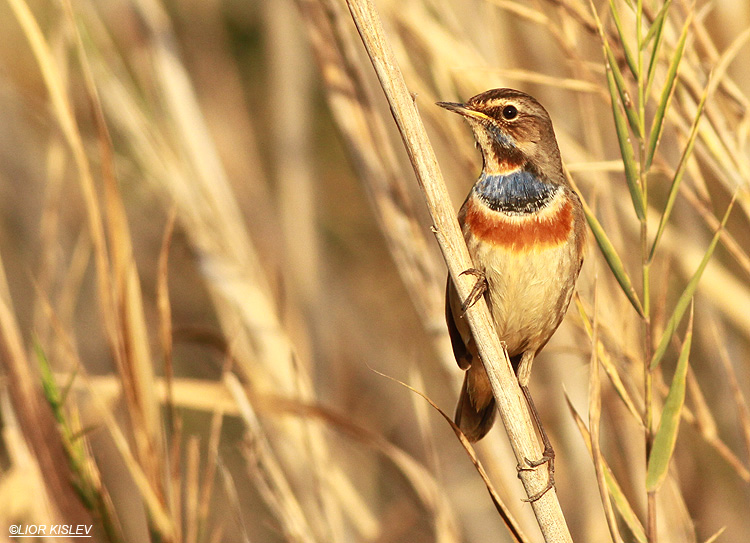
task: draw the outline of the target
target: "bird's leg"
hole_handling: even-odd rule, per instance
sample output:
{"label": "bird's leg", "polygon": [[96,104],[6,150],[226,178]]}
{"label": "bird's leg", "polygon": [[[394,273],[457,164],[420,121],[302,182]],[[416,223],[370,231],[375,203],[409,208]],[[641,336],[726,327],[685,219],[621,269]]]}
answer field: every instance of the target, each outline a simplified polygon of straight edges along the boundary
{"label": "bird's leg", "polygon": [[[525,457],[525,462],[533,469],[545,463],[548,463],[548,481],[545,487],[540,491],[526,499],[525,501],[532,502],[536,501],[542,497],[546,492],[553,488],[555,483],[554,476],[555,466],[554,468],[555,452],[541,422],[539,415],[527,386],[523,385],[521,387],[530,409],[535,423],[541,435],[544,447],[541,459],[531,460]],[[529,468],[520,468],[524,470]]]}
{"label": "bird's leg", "polygon": [[519,383],[530,410],[536,426],[540,433],[544,447],[541,458],[536,460],[524,459],[529,468],[519,466],[519,471],[534,469],[546,463],[548,464],[548,481],[545,487],[540,491],[526,499],[525,501],[532,502],[536,501],[542,497],[547,491],[554,487],[554,467],[555,453],[549,438],[544,429],[538,412],[536,408],[528,386],[531,366],[534,357],[534,353],[528,351],[523,354],[519,367],[517,371]]}
{"label": "bird's leg", "polygon": [[488,283],[484,272],[475,268],[470,268],[463,271],[460,275],[468,274],[477,277],[477,280],[468,296],[466,300],[464,300],[461,306],[462,315],[480,299],[488,289]]}

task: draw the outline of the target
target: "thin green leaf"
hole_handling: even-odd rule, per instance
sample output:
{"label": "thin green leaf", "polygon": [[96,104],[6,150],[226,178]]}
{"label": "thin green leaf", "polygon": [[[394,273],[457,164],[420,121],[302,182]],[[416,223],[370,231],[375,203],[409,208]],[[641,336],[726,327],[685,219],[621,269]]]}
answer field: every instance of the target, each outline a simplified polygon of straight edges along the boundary
{"label": "thin green leaf", "polygon": [[654,47],[652,47],[646,81],[647,79],[644,95],[648,96],[650,92],[650,88],[652,83],[659,57],[660,48],[663,41],[663,32],[666,15],[671,4],[671,0],[667,0],[662,7],[650,28],[644,41],[644,47],[655,37]]}
{"label": "thin green leaf", "polygon": [[617,63],[611,48],[606,40],[603,44],[608,63],[611,68],[620,99],[626,114],[631,129],[639,138],[642,137],[642,131],[638,116],[627,89],[626,83]]}
{"label": "thin green leaf", "polygon": [[659,39],[662,31],[664,22],[666,18],[666,15],[671,4],[671,0],[667,0],[661,8],[654,20],[643,42],[643,48],[647,47],[651,40],[655,37]]}
{"label": "thin green leaf", "polygon": [[[633,131],[641,137],[643,132],[637,114],[630,98],[624,78],[604,32],[602,24],[592,0],[589,3],[593,14],[602,46],[605,58],[613,73],[620,98]],[[616,17],[620,40],[626,51],[626,58],[629,57],[628,64],[632,72],[635,65],[627,47],[626,43],[619,24],[619,17],[611,0],[610,7]]]}
{"label": "thin green leaf", "polygon": [[618,92],[616,83],[612,72],[611,65],[607,61],[607,79],[609,88],[616,131],[623,161],[626,179],[633,203],[636,214],[639,220],[645,220],[645,209],[642,190],[639,185],[637,167],[635,159],[634,152],[630,139],[624,116],[619,105]]}
{"label": "thin green leaf", "polygon": [[[589,0],[590,5],[603,46],[606,61],[607,79],[614,119],[625,170],[626,178],[637,216],[641,221],[645,220],[645,207],[643,194],[638,183],[638,177],[633,148],[629,138],[627,127],[618,103],[618,96],[627,103],[629,99],[622,96],[620,88],[624,90],[624,81],[618,86],[613,70],[616,69],[616,63],[610,60],[611,52],[604,34],[602,25],[592,0]],[[636,133],[642,134],[641,128],[637,128]],[[636,125],[640,126],[636,119]]]}
{"label": "thin green leaf", "polygon": [[719,238],[733,207],[736,197],[736,193],[728,207],[723,218],[720,226],[717,230],[702,260],[679,299],[667,324],[657,347],[654,352],[650,365],[650,369],[653,370],[657,367],[667,349],[673,335],[693,297],[698,285],[703,272],[711,257],[718,243]]}
{"label": "thin green leaf", "polygon": [[671,60],[666,80],[652,124],[650,134],[645,168],[648,169],[651,164],[659,141],[663,131],[665,115],[673,94],[675,87],[677,73],[683,54],[689,28],[692,21],[692,17],[688,17],[681,34],[677,47]]}
{"label": "thin green leaf", "polygon": [[648,492],[656,491],[661,485],[666,477],[678,434],[682,408],[684,403],[687,369],[692,340],[693,324],[693,313],[692,308],[689,323],[676,368],[662,412],[659,424],[648,461],[646,481],[646,488]]}
{"label": "thin green leaf", "polygon": [[617,10],[614,0],[609,0],[609,8],[612,13],[612,19],[615,23],[615,27],[617,30],[617,35],[620,39],[620,43],[622,46],[623,53],[625,54],[625,62],[627,63],[634,78],[638,79],[638,66],[625,38],[625,33],[622,29],[622,24],[620,20],[620,15]]}
{"label": "thin green leaf", "polygon": [[642,305],[620,258],[611,242],[597,219],[583,198],[581,199],[588,224],[610,269],[627,297],[640,316],[643,317],[644,313]]}
{"label": "thin green leaf", "polygon": [[624,54],[626,62],[634,78],[638,80],[638,69],[636,60],[627,44],[627,42],[618,11],[613,0],[609,0],[610,8],[618,35]]}
{"label": "thin green leaf", "polygon": [[[609,493],[620,516],[628,527],[638,543],[646,543],[647,540],[644,529],[637,516],[611,470],[603,459],[603,472],[606,485]],[[569,397],[566,392],[565,397],[570,411],[588,449],[591,455],[593,452],[590,434],[578,412],[575,409]]]}
{"label": "thin green leaf", "polygon": [[44,395],[51,407],[56,418],[59,423],[64,423],[61,412],[62,404],[60,392],[56,382],[47,357],[40,343],[35,339],[33,343],[36,356],[39,363],[40,373]]}
{"label": "thin green leaf", "polygon": [[604,473],[606,483],[616,509],[634,537],[640,543],[646,543],[647,539],[643,528],[638,517],[626,497],[614,476],[609,466],[606,466]]}
{"label": "thin green leaf", "polygon": [[651,262],[654,257],[658,243],[669,219],[682,180],[697,137],[699,123],[702,117],[706,100],[711,86],[711,77],[701,98],[686,146],[683,152],[672,182],[669,193],[651,249],[648,261]]}

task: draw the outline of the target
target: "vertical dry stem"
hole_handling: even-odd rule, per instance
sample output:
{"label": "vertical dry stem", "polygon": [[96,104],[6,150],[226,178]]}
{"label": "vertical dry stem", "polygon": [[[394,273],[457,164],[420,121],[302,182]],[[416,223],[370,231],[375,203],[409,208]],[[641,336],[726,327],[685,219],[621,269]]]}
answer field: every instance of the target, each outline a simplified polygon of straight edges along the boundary
{"label": "vertical dry stem", "polygon": [[[468,296],[473,284],[471,277],[460,275],[472,264],[437,162],[414,103],[384,33],[377,13],[369,0],[347,0],[348,6],[386,96],[434,222],[434,231],[458,293],[464,299]],[[540,458],[541,451],[519,386],[507,356],[499,341],[484,299],[466,313],[491,383],[500,413],[519,465],[525,465],[527,458]],[[531,504],[546,542],[572,541],[559,504],[554,488]],[[519,472],[527,495],[532,496],[545,487],[546,466],[541,469]]]}

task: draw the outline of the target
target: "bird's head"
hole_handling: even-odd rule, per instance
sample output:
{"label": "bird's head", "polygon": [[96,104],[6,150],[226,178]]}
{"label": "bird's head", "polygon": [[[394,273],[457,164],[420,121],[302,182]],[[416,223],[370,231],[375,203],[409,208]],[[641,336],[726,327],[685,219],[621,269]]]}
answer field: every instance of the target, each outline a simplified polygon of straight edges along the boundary
{"label": "bird's head", "polygon": [[[487,174],[503,174],[531,165],[537,170],[543,172],[562,172],[560,154],[549,115],[542,105],[529,95],[513,89],[502,88],[487,91],[470,98],[466,103],[438,102],[439,106],[462,115],[469,122],[484,159],[483,171]],[[551,179],[551,181],[563,182],[563,179]]]}

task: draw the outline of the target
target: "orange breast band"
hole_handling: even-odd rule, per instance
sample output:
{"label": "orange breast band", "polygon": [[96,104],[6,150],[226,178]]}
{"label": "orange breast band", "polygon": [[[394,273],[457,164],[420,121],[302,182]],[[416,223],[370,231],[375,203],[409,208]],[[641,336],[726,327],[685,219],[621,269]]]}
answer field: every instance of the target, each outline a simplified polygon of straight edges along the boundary
{"label": "orange breast band", "polygon": [[558,196],[564,200],[560,203],[554,202],[548,207],[537,213],[520,215],[511,215],[494,211],[473,196],[468,199],[464,221],[474,236],[482,241],[514,250],[525,251],[556,246],[568,240],[573,226],[572,203],[563,195]]}

